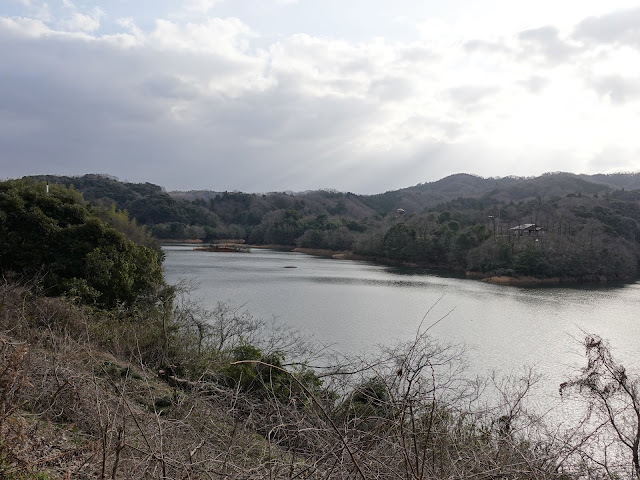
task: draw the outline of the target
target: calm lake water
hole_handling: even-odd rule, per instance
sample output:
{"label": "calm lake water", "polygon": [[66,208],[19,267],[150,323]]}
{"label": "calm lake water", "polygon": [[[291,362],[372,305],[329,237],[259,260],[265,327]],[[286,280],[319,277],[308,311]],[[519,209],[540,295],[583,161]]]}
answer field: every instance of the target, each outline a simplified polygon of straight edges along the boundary
{"label": "calm lake water", "polygon": [[584,352],[579,344],[586,332],[598,334],[612,343],[614,355],[631,370],[639,371],[638,342],[640,335],[640,284],[606,288],[522,288],[491,285],[472,280],[442,277],[422,272],[375,265],[364,262],[327,259],[302,254],[253,249],[251,254],[194,251],[192,246],[167,246],[164,268],[167,281],[172,284],[184,279],[197,281],[198,286],[192,295],[213,309],[219,300],[242,305],[255,316],[268,319],[273,317],[310,335],[316,340],[344,353],[358,353],[380,344],[389,345],[414,338],[420,323],[430,309],[423,325],[429,325],[448,315],[430,330],[432,336],[443,341],[464,344],[471,348],[468,357],[470,373],[484,375],[497,371],[507,374],[521,372],[524,366],[531,366],[545,376],[549,394],[557,391],[558,385],[568,374],[584,364]]}

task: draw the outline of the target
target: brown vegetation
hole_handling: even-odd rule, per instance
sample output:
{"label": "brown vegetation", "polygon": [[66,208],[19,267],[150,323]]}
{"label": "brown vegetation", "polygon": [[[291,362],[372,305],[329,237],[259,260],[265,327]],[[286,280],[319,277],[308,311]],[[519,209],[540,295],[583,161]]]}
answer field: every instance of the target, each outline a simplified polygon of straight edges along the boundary
{"label": "brown vegetation", "polygon": [[[322,388],[303,380],[304,371],[279,363],[279,358],[230,362],[222,354],[242,340],[258,334],[260,323],[245,313],[221,304],[213,321],[193,305],[176,303],[169,319],[147,312],[132,319],[130,312],[102,312],[75,305],[71,300],[37,297],[30,288],[4,283],[0,287],[0,477],[10,479],[98,478],[141,479],[229,478],[416,479],[493,478],[544,479],[595,478],[603,470],[588,470],[580,462],[585,443],[546,428],[543,422],[526,411],[527,394],[538,380],[528,371],[521,378],[468,381],[463,378],[464,352],[458,347],[439,344],[428,336],[429,327],[420,331],[412,342],[385,350],[371,360],[340,359],[317,371],[324,382]],[[246,391],[241,380],[233,387],[221,380],[220,371],[241,366],[240,377],[258,367],[262,384]],[[301,344],[299,339],[280,331],[264,351],[279,352]],[[161,373],[152,367],[165,364]]]}

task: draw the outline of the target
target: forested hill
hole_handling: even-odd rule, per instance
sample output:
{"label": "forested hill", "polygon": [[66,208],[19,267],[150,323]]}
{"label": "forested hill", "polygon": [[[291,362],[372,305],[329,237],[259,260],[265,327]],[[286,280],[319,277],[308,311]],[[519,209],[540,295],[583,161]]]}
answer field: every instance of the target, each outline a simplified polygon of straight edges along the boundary
{"label": "forested hill", "polygon": [[593,194],[622,189],[629,190],[640,189],[640,174],[580,175],[559,172],[545,174],[538,177],[515,177],[487,178],[466,174],[455,174],[434,182],[423,184],[362,198],[365,203],[375,209],[391,209],[400,204],[407,213],[420,212],[425,208],[457,199],[461,197],[496,200],[503,202],[518,202],[539,198],[543,199],[570,194]]}
{"label": "forested hill", "polygon": [[[125,183],[106,176],[88,175],[81,177],[37,177],[38,180],[68,184],[81,191],[87,201],[124,210],[160,239],[200,239],[204,241],[232,238],[241,239],[254,244],[271,244],[348,251],[378,260],[421,265],[426,267],[491,275],[554,277],[581,281],[628,280],[637,276],[639,258],[640,174],[582,175],[552,173],[532,178],[511,177],[487,178],[461,174],[399,190],[368,196],[332,191],[257,194],[236,192],[167,192],[158,185]],[[514,226],[534,223],[534,233],[513,231]]]}
{"label": "forested hill", "polygon": [[[29,177],[38,181],[64,184],[79,190],[87,201],[107,208],[113,203],[118,210],[126,210],[139,224],[146,225],[158,239],[201,239],[207,241],[225,238],[248,238],[253,233],[253,243],[269,243],[294,244],[299,234],[299,228],[269,228],[272,223],[276,223],[288,213],[287,220],[291,223],[293,218],[296,222],[305,217],[321,217],[320,222],[325,222],[332,227],[347,226],[357,230],[353,223],[375,214],[374,210],[363,202],[362,198],[354,194],[323,190],[298,194],[275,192],[264,194],[253,194],[238,192],[215,192],[207,191],[173,192],[168,193],[160,186],[147,183],[141,184],[121,182],[109,176],[92,174],[78,177],[58,176],[41,176]],[[337,222],[327,222],[330,217]]]}
{"label": "forested hill", "polygon": [[153,304],[166,292],[161,267],[161,254],[155,241],[122,214],[114,210],[88,206],[78,192],[56,185],[47,186],[28,180],[0,182],[0,273],[5,283],[8,279],[22,283],[34,282],[49,295],[67,295],[89,304],[109,308],[146,302]]}

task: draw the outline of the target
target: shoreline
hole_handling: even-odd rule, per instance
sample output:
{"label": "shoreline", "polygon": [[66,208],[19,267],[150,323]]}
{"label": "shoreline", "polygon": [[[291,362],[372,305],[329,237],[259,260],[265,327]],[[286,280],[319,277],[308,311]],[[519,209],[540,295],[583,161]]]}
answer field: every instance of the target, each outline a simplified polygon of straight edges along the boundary
{"label": "shoreline", "polygon": [[188,244],[199,245],[204,243],[202,240],[198,239],[186,239],[182,240],[176,239],[157,239],[157,240],[160,244],[161,245],[171,245]]}
{"label": "shoreline", "polygon": [[527,276],[516,277],[512,276],[487,275],[479,272],[466,272],[465,277],[470,279],[479,280],[483,282],[498,285],[527,287],[546,286],[577,285],[608,285],[628,283],[634,280],[629,280],[625,282],[619,281],[609,281],[606,277],[599,275],[594,275],[586,277],[558,277],[560,276],[542,278]]}
{"label": "shoreline", "polygon": [[[631,279],[623,281],[618,280],[612,281],[601,275],[591,275],[583,277],[563,277],[559,276],[543,278],[528,276],[515,276],[495,275],[469,271],[444,270],[437,267],[410,262],[399,261],[383,257],[376,257],[357,254],[350,251],[337,251],[328,249],[299,247],[275,244],[261,245],[247,244],[242,240],[230,240],[227,244],[244,248],[267,249],[280,251],[293,252],[339,260],[364,261],[387,266],[410,268],[419,268],[432,271],[437,274],[461,277],[471,280],[475,280],[496,285],[522,287],[589,285],[607,285],[628,283],[635,281]],[[203,243],[193,240],[192,241],[166,242],[170,244],[181,243],[194,244]]]}
{"label": "shoreline", "polygon": [[576,280],[566,278],[564,279],[558,277],[551,277],[543,279],[529,276],[518,277],[506,276],[483,276],[479,278],[469,274],[473,272],[467,272],[466,277],[472,279],[477,279],[483,282],[497,285],[514,286],[520,286],[524,287],[531,286],[558,286],[562,284],[575,284],[580,283]]}
{"label": "shoreline", "polygon": [[405,262],[379,257],[372,257],[361,255],[348,251],[335,251],[327,249],[319,249],[296,247],[287,249],[290,251],[336,259],[366,261],[383,265],[410,268],[420,268],[432,271],[439,274],[457,277],[463,277],[470,280],[475,280],[496,285],[522,287],[588,285],[608,285],[629,283],[634,281],[633,279],[622,281],[611,281],[601,275],[592,275],[584,277],[560,277],[560,276],[541,278],[530,276],[510,276],[486,274],[480,272],[443,270],[436,267],[409,262]]}

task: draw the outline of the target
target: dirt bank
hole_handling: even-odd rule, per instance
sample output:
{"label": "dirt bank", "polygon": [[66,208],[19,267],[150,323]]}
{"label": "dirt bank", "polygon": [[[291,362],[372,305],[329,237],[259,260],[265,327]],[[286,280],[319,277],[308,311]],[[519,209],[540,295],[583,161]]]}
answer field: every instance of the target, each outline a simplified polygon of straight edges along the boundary
{"label": "dirt bank", "polygon": [[527,276],[520,277],[502,276],[492,276],[480,279],[484,282],[501,285],[526,286],[551,285],[558,285],[565,282],[559,277],[544,278],[544,279]]}
{"label": "dirt bank", "polygon": [[515,286],[550,286],[580,284],[602,284],[609,283],[606,277],[602,276],[592,276],[576,278],[577,277],[555,277],[539,278],[528,276],[512,277],[514,276],[495,276],[487,275],[477,272],[467,272],[466,277],[470,279],[474,279],[489,283],[500,285]]}

